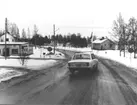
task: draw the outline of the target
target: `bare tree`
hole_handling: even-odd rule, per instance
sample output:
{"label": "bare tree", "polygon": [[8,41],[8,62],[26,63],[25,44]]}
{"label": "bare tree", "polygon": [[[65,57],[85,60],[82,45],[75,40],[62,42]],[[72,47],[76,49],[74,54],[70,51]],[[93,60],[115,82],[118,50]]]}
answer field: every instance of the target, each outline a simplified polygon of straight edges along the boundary
{"label": "bare tree", "polygon": [[8,31],[11,35],[15,37],[20,38],[19,31],[19,30],[18,26],[14,23],[9,23],[8,26]]}
{"label": "bare tree", "polygon": [[133,44],[134,56],[134,58],[136,58],[136,54],[137,44],[137,20],[133,17],[129,19],[128,30],[130,31],[128,31],[130,36],[130,40],[129,38],[130,44],[129,42],[130,45],[128,46],[132,47]]}
{"label": "bare tree", "polygon": [[36,25],[34,25],[34,30],[35,42],[35,49],[36,47],[36,35],[38,35],[38,29]]}
{"label": "bare tree", "polygon": [[24,29],[22,29],[22,39],[25,40],[26,38],[26,33]]}
{"label": "bare tree", "polygon": [[27,62],[29,58],[29,57],[24,47],[22,47],[21,52],[19,55],[19,60],[22,65],[25,65]]}
{"label": "bare tree", "polygon": [[124,58],[125,56],[125,51],[126,39],[125,41],[126,29],[127,27],[125,23],[123,18],[122,17],[121,13],[119,13],[119,18],[118,16],[117,20],[114,21],[113,26],[113,30],[112,28],[113,34],[113,35],[119,39],[119,44],[118,42],[120,53],[120,57],[121,55],[121,51],[125,50],[124,51]]}
{"label": "bare tree", "polygon": [[38,33],[38,29],[36,25],[34,25],[34,35],[37,35]]}
{"label": "bare tree", "polygon": [[30,38],[30,29],[28,27],[27,34],[29,40]]}
{"label": "bare tree", "polygon": [[0,36],[4,34],[4,31],[2,30],[0,30]]}

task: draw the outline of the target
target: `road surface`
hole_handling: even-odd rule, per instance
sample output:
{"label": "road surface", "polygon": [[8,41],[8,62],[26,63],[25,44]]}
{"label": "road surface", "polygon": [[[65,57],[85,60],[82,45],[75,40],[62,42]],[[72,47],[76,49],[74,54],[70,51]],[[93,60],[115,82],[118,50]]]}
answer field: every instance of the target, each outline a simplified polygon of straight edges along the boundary
{"label": "road surface", "polygon": [[65,61],[64,63],[57,66],[49,69],[48,72],[42,71],[44,72],[40,74],[32,79],[25,81],[6,87],[4,83],[4,88],[0,90],[0,104],[31,104],[60,105],[113,105],[137,105],[137,74],[136,70],[127,67],[123,65],[113,61],[103,58],[98,57],[99,60],[98,71],[97,71],[93,73],[86,72],[88,73],[76,73],[76,75],[72,77],[69,74],[67,67],[67,63]]}

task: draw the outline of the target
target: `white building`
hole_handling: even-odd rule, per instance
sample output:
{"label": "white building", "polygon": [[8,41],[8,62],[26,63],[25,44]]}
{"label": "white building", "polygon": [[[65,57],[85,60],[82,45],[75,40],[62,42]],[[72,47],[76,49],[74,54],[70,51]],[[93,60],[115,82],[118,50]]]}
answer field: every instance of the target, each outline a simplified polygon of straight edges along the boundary
{"label": "white building", "polygon": [[[5,35],[0,36],[0,55],[3,56],[6,54],[6,56],[12,56],[10,55],[17,56],[25,52],[25,53],[29,55],[32,54],[33,54],[33,47],[31,45],[30,46],[28,42],[16,42],[16,38],[13,36],[9,34],[7,34],[6,39],[6,45],[5,42]],[[5,49],[6,47],[6,51]]]}
{"label": "white building", "polygon": [[[9,34],[7,34],[6,37],[6,42],[15,42],[15,37]],[[5,42],[5,35],[4,34],[0,36],[0,42]]]}

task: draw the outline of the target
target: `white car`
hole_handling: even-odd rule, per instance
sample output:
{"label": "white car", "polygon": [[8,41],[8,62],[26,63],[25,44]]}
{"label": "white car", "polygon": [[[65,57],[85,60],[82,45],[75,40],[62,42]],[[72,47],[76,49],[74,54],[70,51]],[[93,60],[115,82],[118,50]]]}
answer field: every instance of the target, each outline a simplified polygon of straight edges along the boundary
{"label": "white car", "polygon": [[71,60],[68,62],[68,68],[72,75],[73,74],[76,72],[74,71],[82,71],[93,70],[97,70],[98,65],[98,61],[95,57],[95,55],[91,52],[78,52],[80,53],[75,53]]}

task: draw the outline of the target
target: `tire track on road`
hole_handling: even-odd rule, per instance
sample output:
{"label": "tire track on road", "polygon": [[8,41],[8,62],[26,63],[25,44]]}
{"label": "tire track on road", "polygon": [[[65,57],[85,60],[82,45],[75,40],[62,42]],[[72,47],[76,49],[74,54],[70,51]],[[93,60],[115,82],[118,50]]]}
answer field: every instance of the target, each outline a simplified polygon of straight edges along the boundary
{"label": "tire track on road", "polygon": [[97,105],[98,101],[99,94],[98,91],[98,80],[99,72],[95,72],[94,74],[79,74],[79,72],[76,76],[75,74],[76,77],[71,78],[70,76],[69,80],[70,78],[69,87],[71,89],[69,93],[60,101],[59,105],[61,104],[62,105],[70,104],[73,105]]}
{"label": "tire track on road", "polygon": [[108,69],[114,78],[116,82],[117,83],[120,90],[124,97],[126,101],[127,105],[137,105],[137,95],[134,91],[130,86],[129,83],[126,82],[120,75],[121,74],[118,74],[114,68],[107,63],[109,62],[110,63],[112,62],[105,60],[107,59],[101,59],[100,57],[99,61],[100,60],[102,64],[106,66],[107,69],[108,67]]}
{"label": "tire track on road", "polygon": [[99,98],[98,105],[126,105],[125,100],[122,93],[121,92],[116,81],[115,80],[115,79],[108,68],[103,64],[100,62],[99,61],[99,66],[100,74],[101,74],[99,78]]}

